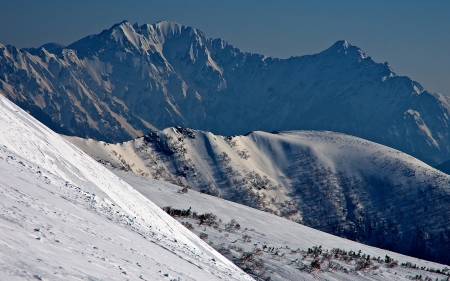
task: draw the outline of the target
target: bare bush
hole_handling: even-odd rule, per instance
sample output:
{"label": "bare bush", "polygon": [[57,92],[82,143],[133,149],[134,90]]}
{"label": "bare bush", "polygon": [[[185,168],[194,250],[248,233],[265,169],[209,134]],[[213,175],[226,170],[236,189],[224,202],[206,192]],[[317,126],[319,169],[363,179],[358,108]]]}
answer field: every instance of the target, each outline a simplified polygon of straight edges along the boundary
{"label": "bare bush", "polygon": [[251,236],[250,236],[246,234],[242,236],[243,241],[244,243],[249,242],[251,242]]}
{"label": "bare bush", "polygon": [[217,226],[218,228],[217,217],[215,214],[211,213],[204,213],[196,218],[200,220],[199,225],[203,225],[204,224],[208,226],[213,226],[213,227]]}
{"label": "bare bush", "polygon": [[235,230],[239,230],[240,228],[240,224],[235,221],[237,220],[232,219],[229,223],[225,225],[225,231],[230,232],[234,232]]}
{"label": "bare bush", "polygon": [[187,222],[182,222],[180,223],[188,229],[192,231],[194,228],[194,227],[191,223]]}

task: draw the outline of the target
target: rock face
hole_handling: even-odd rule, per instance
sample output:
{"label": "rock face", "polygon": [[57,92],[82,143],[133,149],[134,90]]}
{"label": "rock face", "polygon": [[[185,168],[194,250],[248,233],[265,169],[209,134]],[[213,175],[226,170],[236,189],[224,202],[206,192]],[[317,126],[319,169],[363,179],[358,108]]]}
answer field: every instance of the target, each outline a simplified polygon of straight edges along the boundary
{"label": "rock face", "polygon": [[268,131],[301,129],[330,130],[357,136],[393,147],[434,165],[450,160],[449,105],[447,98],[441,95],[428,93],[417,83],[406,77],[397,76],[387,64],[376,63],[358,48],[343,41],[338,41],[328,49],[316,55],[279,59],[243,52],[220,39],[208,39],[201,31],[172,22],[163,22],[138,26],[125,21],[98,34],[86,37],[66,47],[55,44],[47,44],[39,48],[23,49],[0,45],[0,92],[57,132],[112,142],[128,140],[155,130],[177,125],[204,130],[223,135],[234,135],[256,130]]}
{"label": "rock face", "polygon": [[244,136],[225,137],[206,132],[177,127],[172,127],[128,142],[113,144],[71,137],[67,139],[102,163],[127,171],[184,186],[287,218],[316,229],[370,245],[433,261],[450,264],[450,227],[448,202],[450,198],[450,176],[439,171],[411,156],[394,149],[355,137],[328,131],[289,131],[272,133],[254,132]]}

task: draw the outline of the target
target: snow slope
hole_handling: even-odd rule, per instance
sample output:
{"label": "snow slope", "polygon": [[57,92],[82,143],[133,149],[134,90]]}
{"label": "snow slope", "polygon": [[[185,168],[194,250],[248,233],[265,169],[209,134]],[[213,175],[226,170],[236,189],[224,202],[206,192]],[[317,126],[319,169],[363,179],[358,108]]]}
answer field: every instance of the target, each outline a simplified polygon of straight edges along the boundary
{"label": "snow slope", "polygon": [[125,20],[98,34],[88,36],[66,47],[48,44],[38,48],[22,49],[0,45],[0,92],[58,133],[112,142],[128,140],[168,126],[181,126],[204,130],[223,135],[243,134],[250,131],[299,130],[331,130],[357,136],[398,149],[434,166],[450,159],[449,100],[445,95],[427,93],[420,84],[406,77],[397,76],[387,63],[376,63],[361,50],[345,41],[339,41],[318,54],[281,59],[243,52],[221,39],[209,39],[199,30],[172,22],[163,21],[153,24],[133,25]]}
{"label": "snow slope", "polygon": [[[186,193],[180,193],[181,187],[170,184],[159,185],[159,181],[114,169],[114,173],[129,183],[151,200],[162,207],[170,206],[174,208],[195,211],[199,214],[212,213],[217,216],[218,225],[212,227],[205,224],[199,225],[199,221],[188,217],[176,217],[181,222],[188,222],[192,224],[193,231],[199,235],[209,234],[205,241],[238,264],[244,253],[255,252],[255,257],[265,262],[263,266],[255,271],[265,277],[269,277],[273,280],[406,280],[421,275],[424,280],[426,276],[432,279],[445,280],[448,276],[423,270],[410,268],[400,265],[409,262],[419,267],[439,269],[447,268],[443,265],[406,256],[381,249],[372,247],[327,234],[273,215],[235,203],[190,190]],[[307,256],[308,248],[322,245],[323,252],[337,248],[347,251],[360,252],[366,256],[370,255],[371,264],[365,269],[356,269],[355,259],[346,261],[342,258],[331,257],[322,261],[320,269],[313,269],[309,266],[313,259],[311,254]],[[386,255],[398,261],[398,266],[389,267],[387,263],[375,261],[379,256],[383,261]],[[240,225],[240,229],[226,231],[227,225],[234,218]],[[337,264],[344,266],[347,270],[340,268]],[[245,235],[250,236],[244,242]]]}
{"label": "snow slope", "polygon": [[0,168],[1,172],[0,185],[0,280],[78,280],[82,279],[97,280],[222,280],[251,280],[251,278],[192,233],[182,226],[134,189],[81,151],[70,144],[5,98],[0,95]]}
{"label": "snow slope", "polygon": [[371,245],[430,260],[450,264],[450,220],[450,209],[447,203],[450,198],[450,176],[431,167],[419,160],[397,150],[352,136],[324,131],[291,131],[270,133],[254,132],[244,136],[225,137],[206,132],[173,127],[128,142],[113,144],[71,137],[66,138],[98,160],[113,167],[184,186],[269,212],[329,233]]}

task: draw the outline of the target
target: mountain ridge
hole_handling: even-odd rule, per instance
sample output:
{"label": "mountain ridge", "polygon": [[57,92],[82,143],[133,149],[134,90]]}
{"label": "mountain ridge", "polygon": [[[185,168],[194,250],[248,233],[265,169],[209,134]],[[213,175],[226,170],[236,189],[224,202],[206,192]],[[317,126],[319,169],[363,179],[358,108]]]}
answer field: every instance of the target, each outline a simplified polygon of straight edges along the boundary
{"label": "mountain ridge", "polygon": [[[444,265],[409,257],[335,237],[254,209],[201,194],[179,192],[180,188],[163,182],[140,178],[136,190],[124,181],[135,183],[136,179],[124,174],[115,175],[5,98],[0,95],[0,167],[2,174],[0,181],[0,239],[1,279],[10,280],[139,280],[254,280],[235,265],[237,265],[259,280],[320,280],[382,280],[391,277],[401,280],[409,280],[415,275],[437,278],[450,276],[449,270]],[[180,202],[193,206],[192,215],[197,211],[202,211],[212,224],[198,226],[195,230],[199,238],[187,229],[193,227],[189,222],[181,220],[183,227],[152,202],[153,198],[179,206]],[[211,209],[223,219],[237,218],[243,227],[236,225],[230,229],[229,224],[210,213]],[[317,248],[319,243],[325,245],[314,258],[307,247]],[[333,257],[329,254],[336,245],[341,249]],[[235,264],[215,251],[213,247],[227,255]],[[319,266],[313,264],[319,260]]]}
{"label": "mountain ridge", "polygon": [[172,126],[181,126],[208,131],[223,135],[235,135],[257,130],[269,131],[280,130],[331,130],[361,137],[399,149],[433,165],[439,164],[450,159],[450,132],[448,127],[449,99],[439,94],[430,94],[418,83],[404,76],[397,76],[388,64],[376,63],[359,49],[345,41],[338,41],[329,48],[317,54],[281,59],[243,52],[224,40],[208,38],[199,30],[172,22],[163,21],[155,24],[134,25],[125,21],[97,34],[90,35],[62,48],[49,45],[54,54],[42,47],[33,51],[0,45],[0,69],[1,93],[21,106],[59,133],[113,142],[128,140],[156,130]]}
{"label": "mountain ridge", "polygon": [[425,259],[449,263],[447,253],[450,249],[449,224],[445,218],[449,211],[445,203],[450,197],[450,177],[414,157],[383,145],[352,136],[328,131],[281,131],[270,133],[258,131],[242,136],[221,136],[207,132],[178,127],[172,127],[131,141],[113,144],[71,137],[64,137],[100,162],[115,168],[190,188],[274,214],[325,232],[374,246]]}

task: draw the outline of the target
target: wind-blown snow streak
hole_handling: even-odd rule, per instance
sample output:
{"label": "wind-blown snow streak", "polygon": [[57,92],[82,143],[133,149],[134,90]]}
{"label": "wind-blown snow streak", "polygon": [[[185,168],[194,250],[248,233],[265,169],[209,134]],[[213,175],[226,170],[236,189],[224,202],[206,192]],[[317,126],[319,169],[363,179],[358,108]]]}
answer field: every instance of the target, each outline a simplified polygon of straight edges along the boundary
{"label": "wind-blown snow streak", "polygon": [[0,200],[2,233],[1,238],[1,273],[12,277],[54,279],[64,280],[81,278],[98,279],[137,279],[141,275],[143,279],[158,280],[166,275],[176,278],[195,280],[227,279],[234,280],[251,280],[251,278],[189,231],[183,227],[133,188],[56,134],[0,95],[0,162],[2,173],[0,184],[2,195]]}
{"label": "wind-blown snow streak", "polygon": [[450,220],[450,209],[447,203],[450,199],[450,177],[413,157],[394,149],[355,137],[327,131],[290,131],[270,133],[254,132],[244,136],[225,137],[206,132],[174,127],[124,143],[110,144],[71,137],[67,138],[99,161],[120,169],[186,186],[272,213],[332,234],[417,257],[450,264]]}

